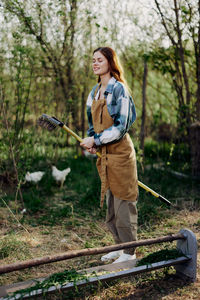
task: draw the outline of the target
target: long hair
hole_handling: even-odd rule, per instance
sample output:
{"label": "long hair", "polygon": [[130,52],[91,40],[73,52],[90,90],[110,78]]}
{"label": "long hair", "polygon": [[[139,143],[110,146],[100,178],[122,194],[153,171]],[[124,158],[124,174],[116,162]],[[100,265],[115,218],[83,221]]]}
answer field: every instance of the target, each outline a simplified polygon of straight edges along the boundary
{"label": "long hair", "polygon": [[[129,89],[128,85],[124,77],[124,72],[118,57],[116,53],[112,48],[108,47],[99,47],[93,51],[93,54],[98,51],[105,56],[108,61],[110,74],[117,80],[123,83],[127,87],[128,91]],[[99,75],[98,82],[100,82],[100,77]]]}

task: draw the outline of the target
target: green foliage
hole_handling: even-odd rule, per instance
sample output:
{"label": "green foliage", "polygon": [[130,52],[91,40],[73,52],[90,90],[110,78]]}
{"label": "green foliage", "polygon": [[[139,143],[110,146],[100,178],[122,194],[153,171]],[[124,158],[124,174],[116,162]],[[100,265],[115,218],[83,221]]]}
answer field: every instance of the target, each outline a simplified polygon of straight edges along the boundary
{"label": "green foliage", "polygon": [[150,254],[143,258],[137,262],[136,267],[144,265],[150,265],[157,262],[169,260],[178,258],[179,257],[184,256],[183,253],[182,253],[176,249],[164,249]]}
{"label": "green foliage", "polygon": [[15,297],[15,295],[19,295],[22,297],[25,295],[29,294],[34,291],[40,290],[40,288],[43,292],[43,296],[45,296],[46,293],[50,287],[55,286],[53,287],[58,287],[64,285],[66,285],[68,283],[73,282],[74,285],[77,291],[77,287],[76,285],[77,281],[83,280],[87,280],[87,276],[86,273],[80,272],[78,272],[73,269],[71,270],[67,270],[63,272],[57,273],[54,274],[44,280],[40,282],[39,281],[33,286],[27,289],[24,289],[16,292],[9,296],[8,299],[11,298]]}
{"label": "green foliage", "polygon": [[[59,160],[58,162],[52,160],[49,164],[49,159],[41,156],[36,156],[33,158],[29,157],[25,162],[21,161],[21,171],[25,174],[24,170],[37,171],[39,169],[45,172],[45,174],[40,182],[36,185],[28,182],[21,186],[25,205],[31,218],[28,222],[31,224],[44,224],[53,226],[61,222],[65,222],[67,226],[78,224],[74,219],[74,216],[79,215],[84,215],[94,210],[100,210],[99,206],[100,200],[100,182],[96,168],[95,161],[86,159],[88,158],[79,157],[75,154],[65,156],[65,150]],[[62,170],[70,166],[71,170],[65,181],[63,190],[61,190],[52,177],[51,172],[51,165],[55,164],[58,169]],[[5,200],[13,199],[12,195],[8,195]],[[55,196],[60,192],[59,197]],[[35,214],[39,215],[35,219]]]}
{"label": "green foliage", "polygon": [[190,151],[188,145],[184,143],[178,144],[173,143],[161,142],[156,141],[149,138],[150,139],[146,139],[145,144],[144,151],[146,159],[146,163],[158,163],[162,161],[163,162],[177,171],[186,171],[187,173],[191,171],[190,160]]}
{"label": "green foliage", "polygon": [[56,226],[54,225],[59,224],[62,222],[66,224],[66,226],[74,226],[78,224],[73,220],[74,214],[73,209],[73,205],[67,203],[60,206],[58,201],[57,205],[55,204],[50,207],[46,207],[45,210],[41,216],[39,216],[37,220],[34,220],[34,218],[31,220],[30,221],[31,224],[33,224],[37,225],[37,223],[51,226]]}
{"label": "green foliage", "polygon": [[23,195],[24,202],[26,207],[31,213],[36,213],[34,212],[41,211],[43,208],[44,210],[44,201],[43,197],[45,196],[42,197],[35,188],[29,188],[29,190],[28,192],[24,192]]}
{"label": "green foliage", "polygon": [[[96,168],[96,160],[90,160],[84,157],[77,155],[74,148],[66,146],[66,136],[61,129],[53,134],[42,130],[36,135],[34,128],[27,128],[24,132],[23,137],[24,141],[23,145],[20,149],[20,158],[17,165],[20,179],[23,183],[26,172],[42,171],[46,172],[41,181],[36,185],[29,183],[22,184],[21,187],[25,205],[28,211],[29,217],[24,216],[23,221],[33,225],[42,224],[53,226],[62,222],[69,226],[79,226],[78,216],[85,216],[95,212],[96,217],[105,217],[105,208],[100,211],[100,180]],[[154,168],[154,164],[162,163],[162,167],[166,169],[170,168],[180,172],[190,173],[189,156],[189,150],[185,144],[179,144],[163,142],[159,142],[152,139],[146,139],[145,146],[145,165],[150,164],[151,168],[144,172],[140,169],[140,165],[138,162],[138,172],[140,180],[165,197],[170,200],[188,193],[190,182],[182,188],[180,182],[172,177],[166,172]],[[163,218],[166,206],[156,198],[149,194],[145,190],[140,189],[138,205],[139,217],[139,221],[140,226],[148,227],[152,223],[157,222]],[[70,167],[71,171],[65,181],[63,190],[59,190],[58,186],[52,177],[51,172],[51,165],[56,165],[61,170]],[[11,167],[10,161],[8,156],[4,156],[5,157],[1,170],[5,169],[9,170]],[[15,198],[15,194],[9,193],[5,198],[8,203]],[[1,152],[0,156],[2,160],[5,153]]]}
{"label": "green foliage", "polygon": [[[52,146],[49,139],[49,143],[44,146],[45,151],[43,155],[37,152],[38,145],[36,142],[36,148],[24,153],[22,150],[22,157],[18,164],[21,181],[23,181],[25,173],[28,171],[32,172],[40,170],[45,172],[44,176],[38,184],[26,183],[21,186],[25,205],[28,211],[29,217],[24,216],[24,221],[34,225],[43,224],[53,226],[63,221],[67,226],[80,226],[76,219],[80,216],[85,216],[95,212],[96,217],[105,217],[105,208],[100,211],[100,180],[96,168],[96,160],[90,160],[84,157],[78,156],[70,149],[66,148],[60,149],[61,143],[58,147],[60,150],[58,158],[55,150],[52,154]],[[163,196],[170,200],[182,196],[187,195],[190,188],[190,184],[189,180],[182,188],[182,182],[167,174],[167,168],[172,168],[176,171],[189,172],[187,161],[189,153],[185,145],[178,145],[165,143],[161,143],[151,140],[147,140],[145,144],[145,165],[149,164],[152,168],[146,169],[144,174],[138,163],[138,168],[139,180],[143,182]],[[159,222],[162,218],[166,216],[166,206],[156,198],[149,194],[144,190],[140,188],[139,193],[138,209],[139,213],[139,225],[143,227],[147,227],[155,222]],[[51,176],[51,165],[55,165],[61,170],[70,167],[71,171],[67,177],[62,191]],[[15,196],[10,193],[5,197],[6,201],[12,200]],[[153,167],[158,163],[162,163],[160,170]],[[55,139],[51,136],[51,142],[54,143]],[[165,173],[162,169],[164,165]],[[44,138],[43,142],[46,143]]]}
{"label": "green foliage", "polygon": [[78,202],[80,207],[82,207],[85,209],[90,209],[94,207],[99,205],[100,184],[100,180],[97,173],[96,166],[96,161],[94,160],[89,160],[86,158],[77,157],[79,158],[71,160],[71,167],[72,171],[71,176],[71,186],[76,191],[78,195],[81,195]]}
{"label": "green foliage", "polygon": [[29,253],[28,248],[25,242],[18,240],[16,236],[13,234],[12,234],[5,237],[0,240],[0,259],[3,259],[10,256],[11,257],[14,253],[15,255],[15,257],[20,257],[18,258],[26,257],[28,254]]}
{"label": "green foliage", "polygon": [[171,48],[167,49],[163,47],[159,47],[150,53],[149,58],[152,62],[153,64],[153,68],[158,70],[162,72],[163,75],[169,73],[173,76],[176,74],[176,71],[172,64],[170,63],[173,58],[174,60],[175,54],[176,56],[174,47],[169,47]]}

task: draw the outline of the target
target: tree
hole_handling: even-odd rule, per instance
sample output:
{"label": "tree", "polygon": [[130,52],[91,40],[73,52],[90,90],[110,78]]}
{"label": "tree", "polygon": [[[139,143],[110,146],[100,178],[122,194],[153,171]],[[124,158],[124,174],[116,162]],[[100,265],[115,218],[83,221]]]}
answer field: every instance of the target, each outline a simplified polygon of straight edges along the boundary
{"label": "tree", "polygon": [[[70,101],[74,90],[73,89],[74,51],[75,28],[76,24],[77,8],[77,0],[61,1],[57,1],[57,3],[50,1],[46,3],[42,1],[36,1],[30,11],[31,1],[10,0],[8,1],[3,1],[5,12],[8,12],[12,15],[17,17],[21,26],[19,29],[22,33],[23,31],[28,35],[33,36],[35,40],[40,46],[42,52],[41,61],[43,67],[47,70],[51,67],[54,73],[54,79],[62,94],[62,100],[65,99],[66,111],[69,112],[72,101]],[[48,27],[49,24],[55,22],[50,13],[50,8],[57,5],[57,8],[53,10],[56,11],[58,24],[56,30],[53,26]]]}
{"label": "tree", "polygon": [[140,139],[140,147],[142,151],[143,155],[143,160],[144,158],[144,148],[145,130],[146,112],[146,94],[147,82],[148,66],[147,64],[148,56],[144,55],[144,67],[143,76],[142,93],[142,118],[141,122]]}
{"label": "tree", "polygon": [[[184,139],[188,136],[190,137],[190,130],[191,123],[198,119],[199,119],[199,106],[200,102],[199,97],[200,67],[199,69],[200,54],[199,50],[200,32],[200,0],[195,6],[194,2],[187,0],[180,0],[182,1],[173,0],[173,6],[166,9],[164,3],[161,4],[158,0],[154,0],[156,6],[157,12],[160,17],[163,26],[171,44],[168,50],[160,47],[159,54],[157,51],[157,57],[162,55],[162,62],[160,68],[162,67],[162,72],[168,72],[171,74],[173,83],[177,94],[179,105],[179,123],[183,133]],[[195,81],[196,89],[196,96],[194,96],[193,87]],[[191,72],[191,65],[196,69],[196,73]],[[193,41],[194,48],[191,47],[191,38]],[[192,57],[191,57],[195,52],[195,63]],[[196,104],[196,109],[194,110],[193,105],[194,101]],[[185,135],[184,128],[187,130],[187,136]],[[190,138],[189,139],[190,144]]]}

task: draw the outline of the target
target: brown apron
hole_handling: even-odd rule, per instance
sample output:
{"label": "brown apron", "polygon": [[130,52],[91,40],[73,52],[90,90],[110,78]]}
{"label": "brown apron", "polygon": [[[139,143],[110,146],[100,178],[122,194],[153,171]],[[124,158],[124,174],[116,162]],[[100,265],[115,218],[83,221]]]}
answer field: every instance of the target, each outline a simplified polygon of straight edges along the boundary
{"label": "brown apron", "polygon": [[[137,171],[135,150],[132,142],[130,137],[127,132],[122,139],[117,142],[100,146],[98,151],[101,153],[101,158],[98,158],[96,163],[99,175],[101,179],[101,208],[103,205],[104,197],[107,190],[109,188],[114,196],[122,200],[135,201],[137,200],[138,192],[138,186]],[[106,99],[95,100],[96,91],[95,93],[91,108],[94,130],[97,134],[108,128],[112,126],[114,122],[107,109]]]}

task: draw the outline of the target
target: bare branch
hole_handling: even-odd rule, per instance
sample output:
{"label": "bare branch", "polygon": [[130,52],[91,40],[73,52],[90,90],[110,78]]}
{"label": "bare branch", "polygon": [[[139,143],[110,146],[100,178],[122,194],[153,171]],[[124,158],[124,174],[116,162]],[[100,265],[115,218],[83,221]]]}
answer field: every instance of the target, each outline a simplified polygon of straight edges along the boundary
{"label": "bare branch", "polygon": [[174,46],[178,45],[177,44],[175,40],[171,34],[167,25],[165,19],[164,15],[160,7],[160,5],[158,1],[156,0],[154,0],[159,13],[161,17],[162,23],[167,33],[167,34],[171,41]]}

